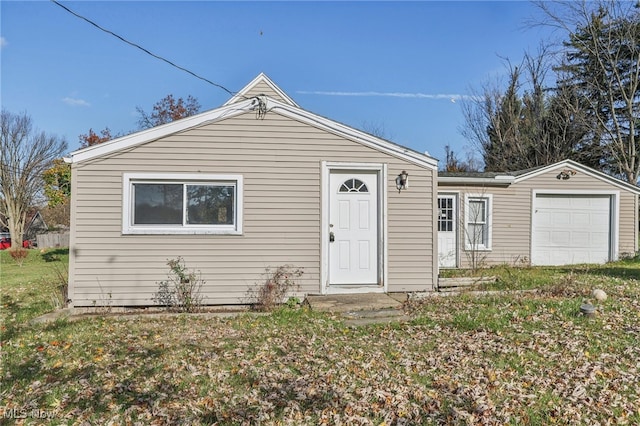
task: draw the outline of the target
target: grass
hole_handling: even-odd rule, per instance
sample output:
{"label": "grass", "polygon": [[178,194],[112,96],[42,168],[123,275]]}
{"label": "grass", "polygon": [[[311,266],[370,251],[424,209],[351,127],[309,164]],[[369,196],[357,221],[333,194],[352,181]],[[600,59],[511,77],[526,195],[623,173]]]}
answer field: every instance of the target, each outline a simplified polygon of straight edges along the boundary
{"label": "grass", "polygon": [[25,323],[38,316],[51,311],[63,304],[60,286],[66,283],[68,271],[68,249],[52,249],[40,251],[36,249],[28,250],[28,255],[21,267],[14,262],[7,250],[0,251],[0,276],[2,283],[1,300],[2,312],[1,316],[3,333]]}
{"label": "grass", "polygon": [[[33,325],[27,321],[53,308],[51,294],[59,283],[59,271],[67,262],[67,251],[59,250],[46,253],[32,251],[21,269],[2,253],[2,368],[0,372],[0,414],[6,423],[43,424],[37,415],[51,415],[53,424],[241,424],[551,424],[640,423],[640,392],[638,388],[640,349],[640,262],[629,260],[606,265],[569,268],[494,268],[489,274],[499,276],[495,288],[510,290],[534,289],[538,291],[479,297],[467,295],[426,300],[406,305],[413,319],[407,323],[350,328],[339,317],[297,309],[281,309],[267,315],[244,314],[227,319],[182,315],[159,318],[100,317]],[[591,319],[578,314],[579,306],[595,287],[604,289],[610,297],[598,305],[598,314]],[[22,420],[13,419],[15,413],[26,415]]]}

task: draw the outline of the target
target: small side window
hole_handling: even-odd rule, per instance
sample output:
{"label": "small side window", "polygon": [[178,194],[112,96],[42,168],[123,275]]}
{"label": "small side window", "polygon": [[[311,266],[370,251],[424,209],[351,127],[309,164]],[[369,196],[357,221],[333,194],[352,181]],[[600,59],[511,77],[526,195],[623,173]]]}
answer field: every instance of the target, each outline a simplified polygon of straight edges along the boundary
{"label": "small side window", "polygon": [[465,248],[468,250],[491,250],[491,195],[486,195],[482,196],[478,195],[467,195],[465,209]]}

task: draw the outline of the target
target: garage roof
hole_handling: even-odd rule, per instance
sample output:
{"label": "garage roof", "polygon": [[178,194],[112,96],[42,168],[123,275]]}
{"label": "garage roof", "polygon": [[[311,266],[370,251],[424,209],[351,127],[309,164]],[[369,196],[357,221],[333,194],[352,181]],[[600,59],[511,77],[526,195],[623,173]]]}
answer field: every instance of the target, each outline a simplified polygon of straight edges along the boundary
{"label": "garage roof", "polygon": [[640,187],[633,185],[614,177],[581,164],[575,161],[567,159],[553,164],[524,170],[509,172],[439,172],[438,175],[439,184],[445,185],[450,184],[486,185],[487,186],[508,186],[548,172],[554,170],[559,170],[559,174],[566,169],[569,171],[573,170],[582,172],[595,178],[609,183],[620,188],[636,194],[640,194]]}

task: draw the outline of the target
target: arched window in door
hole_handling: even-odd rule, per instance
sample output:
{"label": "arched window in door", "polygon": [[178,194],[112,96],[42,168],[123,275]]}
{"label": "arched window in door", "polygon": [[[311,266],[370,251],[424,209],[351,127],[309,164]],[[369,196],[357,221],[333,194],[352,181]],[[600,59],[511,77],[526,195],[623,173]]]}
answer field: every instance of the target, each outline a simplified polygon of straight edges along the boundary
{"label": "arched window in door", "polygon": [[367,187],[365,183],[358,179],[354,178],[350,178],[343,182],[339,189],[339,192],[348,192],[365,193],[369,192]]}

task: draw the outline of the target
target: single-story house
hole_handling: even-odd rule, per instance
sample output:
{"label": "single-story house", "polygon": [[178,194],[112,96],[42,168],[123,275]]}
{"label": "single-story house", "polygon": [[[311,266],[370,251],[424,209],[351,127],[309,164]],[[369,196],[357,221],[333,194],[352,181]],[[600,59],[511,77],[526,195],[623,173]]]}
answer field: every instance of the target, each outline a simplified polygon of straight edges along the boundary
{"label": "single-story house", "polygon": [[616,259],[625,254],[633,254],[638,251],[638,198],[640,188],[570,160],[566,160],[547,166],[511,173],[454,173],[440,172],[438,180],[438,255],[440,268],[483,266],[502,264],[561,265],[585,263],[602,263]]}
{"label": "single-story house", "polygon": [[438,258],[436,237],[437,190],[437,159],[304,110],[262,73],[219,108],[71,153],[69,159],[72,169],[69,287],[70,306],[78,307],[99,305],[130,306],[153,305],[153,297],[168,274],[167,260],[182,257],[187,267],[202,272],[204,304],[242,304],[249,289],[262,280],[265,268],[289,265],[304,269],[300,291],[305,294],[430,291],[435,288],[438,274]]}

